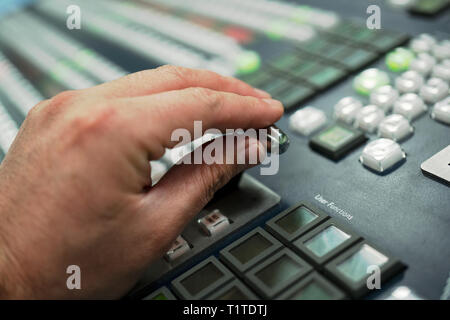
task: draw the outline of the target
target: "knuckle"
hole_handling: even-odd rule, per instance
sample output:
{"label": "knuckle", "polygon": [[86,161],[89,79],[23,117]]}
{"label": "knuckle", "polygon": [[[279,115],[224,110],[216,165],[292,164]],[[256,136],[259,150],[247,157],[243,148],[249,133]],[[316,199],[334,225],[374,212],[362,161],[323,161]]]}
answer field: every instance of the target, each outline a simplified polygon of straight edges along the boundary
{"label": "knuckle", "polygon": [[40,102],[30,109],[28,113],[27,118],[34,118],[38,116],[41,112],[43,108],[44,108],[50,103],[50,99],[48,99]]}
{"label": "knuckle", "polygon": [[62,112],[67,109],[68,106],[72,104],[78,95],[78,91],[72,90],[70,91],[65,91],[58,94],[50,99],[41,102],[31,109],[29,115],[32,117],[40,116],[43,119],[51,119]]}
{"label": "knuckle", "polygon": [[223,95],[213,90],[205,88],[196,87],[192,89],[194,97],[207,107],[211,109],[211,111],[216,111],[222,107],[224,103],[224,99]]}
{"label": "knuckle", "polygon": [[113,106],[111,102],[101,103],[89,108],[82,110],[76,112],[72,118],[70,122],[69,129],[74,131],[78,134],[82,136],[93,133],[97,134],[101,131],[111,126],[117,113],[117,111]]}
{"label": "knuckle", "polygon": [[168,74],[176,79],[176,80],[184,83],[185,82],[193,76],[194,72],[192,69],[187,68],[179,66],[169,65],[165,65],[163,66],[158,68],[158,71],[162,71],[164,73]]}
{"label": "knuckle", "polygon": [[57,108],[70,104],[75,99],[78,94],[78,92],[74,90],[70,90],[68,91],[64,91],[58,94],[52,98],[50,99],[50,103],[47,108]]}

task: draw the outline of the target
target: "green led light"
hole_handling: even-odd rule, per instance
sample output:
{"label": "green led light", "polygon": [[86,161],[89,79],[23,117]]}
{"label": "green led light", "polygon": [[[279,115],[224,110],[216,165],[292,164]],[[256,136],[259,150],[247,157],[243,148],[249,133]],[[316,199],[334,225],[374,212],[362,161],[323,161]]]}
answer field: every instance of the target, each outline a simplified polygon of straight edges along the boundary
{"label": "green led light", "polygon": [[387,54],[386,59],[386,64],[390,70],[394,71],[395,72],[399,72],[404,71],[408,69],[412,60],[414,59],[414,55],[413,52],[407,49],[403,48],[398,48],[393,51]]}
{"label": "green led light", "polygon": [[366,70],[362,72],[357,76],[355,77],[353,85],[356,92],[363,95],[369,95],[371,91],[382,86],[387,85],[391,82],[387,73],[375,68],[371,68]]}
{"label": "green led light", "polygon": [[49,75],[50,77],[59,82],[61,79],[65,78],[67,71],[68,68],[70,68],[68,61],[60,61],[50,70]]}
{"label": "green led light", "polygon": [[281,39],[284,35],[288,27],[286,23],[282,21],[276,21],[272,23],[271,23],[267,32],[266,33],[267,36],[273,40],[277,40]]}
{"label": "green led light", "polygon": [[246,74],[251,73],[257,71],[260,67],[261,61],[260,57],[257,52],[251,51],[246,51],[244,52],[238,56],[236,63],[236,67],[238,74]]}
{"label": "green led light", "polygon": [[88,66],[89,64],[93,59],[96,55],[92,50],[88,49],[83,49],[76,54],[73,60],[75,64],[79,65],[80,66]]}
{"label": "green led light", "polygon": [[292,15],[292,17],[291,19],[296,22],[302,24],[306,22],[309,15],[311,11],[311,8],[307,6],[300,6],[299,8],[295,9]]}
{"label": "green led light", "polygon": [[168,300],[168,298],[162,293],[157,294],[154,298],[153,296],[152,300]]}

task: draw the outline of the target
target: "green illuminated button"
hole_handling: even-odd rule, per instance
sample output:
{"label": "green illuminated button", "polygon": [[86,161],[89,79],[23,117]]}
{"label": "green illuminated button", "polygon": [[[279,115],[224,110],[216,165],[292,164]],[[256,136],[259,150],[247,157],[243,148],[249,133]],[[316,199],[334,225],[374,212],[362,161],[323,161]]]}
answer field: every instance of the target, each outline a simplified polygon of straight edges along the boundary
{"label": "green illuminated button", "polygon": [[395,32],[393,31],[377,30],[376,36],[374,40],[370,43],[377,51],[381,52],[385,52],[402,44],[409,38],[407,34]]}
{"label": "green illuminated button", "polygon": [[251,73],[256,71],[260,68],[261,62],[260,56],[256,52],[252,51],[245,51],[239,55],[236,61],[236,67],[238,74],[246,74]]}
{"label": "green illuminated button", "polygon": [[245,274],[245,277],[248,283],[252,286],[254,290],[266,299],[270,299],[280,293],[280,292],[311,272],[313,270],[311,266],[291,251],[285,248],[258,265]]}
{"label": "green illuminated button", "polygon": [[294,247],[293,249],[303,256],[312,264],[318,268],[323,268],[324,265],[332,259],[360,240],[359,236],[355,234],[344,225],[342,225],[333,219],[330,219],[293,242]]}
{"label": "green illuminated button", "polygon": [[429,15],[433,15],[439,12],[443,12],[445,8],[449,5],[449,1],[447,0],[417,0],[419,1],[415,1],[414,5],[410,8],[410,11],[421,14]]}
{"label": "green illuminated button", "polygon": [[220,258],[233,270],[238,273],[243,273],[266,258],[281,247],[281,243],[261,228],[257,228],[250,232],[243,237],[239,239],[220,251]]}
{"label": "green illuminated button", "polygon": [[340,79],[345,75],[344,71],[338,68],[331,66],[318,66],[308,71],[304,76],[310,84],[319,89],[324,89],[335,82]]}
{"label": "green illuminated button", "polygon": [[311,96],[315,91],[309,87],[298,84],[296,84],[291,86],[285,90],[277,94],[275,97],[282,102],[283,106],[287,109],[297,106]]}
{"label": "green illuminated button", "polygon": [[371,68],[365,70],[355,77],[353,85],[356,92],[363,95],[370,95],[371,91],[382,86],[387,85],[391,82],[387,73],[375,68]]}
{"label": "green illuminated button", "polygon": [[395,72],[399,72],[404,71],[408,69],[412,60],[414,59],[414,55],[412,51],[404,48],[399,47],[401,48],[397,48],[386,55],[386,64],[390,70],[394,71]]}
{"label": "green illuminated button", "polygon": [[233,274],[214,257],[210,257],[205,260],[172,281],[171,285],[177,295],[183,298],[192,300],[201,299],[208,295],[219,287],[220,287],[229,282],[234,278]]}
{"label": "green illuminated button", "polygon": [[279,20],[280,21],[275,21],[269,25],[268,31],[266,33],[268,37],[274,40],[278,40],[282,38],[288,29],[289,28],[288,24],[283,21]]}
{"label": "green illuminated button", "polygon": [[304,234],[327,219],[328,217],[324,212],[312,207],[308,204],[302,202],[284,211],[268,221],[266,225],[270,232],[274,234],[288,242],[293,240]]}
{"label": "green illuminated button", "polygon": [[356,70],[374,60],[377,56],[374,52],[368,51],[364,49],[358,48],[347,47],[331,58],[338,63],[343,64],[345,68],[352,70]]}
{"label": "green illuminated button", "polygon": [[333,160],[338,160],[345,156],[349,152],[363,143],[367,140],[364,134],[358,130],[342,124],[334,124],[313,136],[309,144],[312,149]]}
{"label": "green illuminated button", "polygon": [[406,266],[396,259],[388,255],[367,242],[363,242],[354,246],[332,260],[326,265],[325,270],[326,274],[341,286],[345,288],[351,294],[353,298],[360,298],[370,291],[367,285],[367,280],[369,276],[373,275],[376,269],[380,272],[381,285],[399,272],[403,270]]}
{"label": "green illuminated button", "polygon": [[273,77],[270,81],[261,86],[257,87],[269,93],[273,96],[278,95],[276,94],[280,93],[290,86],[290,84],[288,80],[281,78],[279,78]]}
{"label": "green illuminated button", "polygon": [[207,297],[208,300],[257,300],[258,298],[249,288],[240,281],[236,279],[231,282],[224,287],[213,293],[211,296]]}
{"label": "green illuminated button", "polygon": [[309,275],[284,293],[276,299],[285,300],[340,300],[345,299],[346,295],[338,288],[325,278],[318,273],[314,272]]}
{"label": "green illuminated button", "polygon": [[299,63],[299,59],[298,59],[297,55],[289,53],[278,58],[273,62],[271,64],[272,67],[278,70],[287,71],[288,71],[297,64]]}
{"label": "green illuminated button", "polygon": [[259,88],[273,79],[273,76],[266,72],[261,70],[251,74],[245,75],[240,75],[240,79],[246,82],[254,87]]}
{"label": "green illuminated button", "polygon": [[145,300],[176,300],[175,296],[173,295],[167,287],[162,287],[157,290],[153,292],[144,298],[142,299]]}

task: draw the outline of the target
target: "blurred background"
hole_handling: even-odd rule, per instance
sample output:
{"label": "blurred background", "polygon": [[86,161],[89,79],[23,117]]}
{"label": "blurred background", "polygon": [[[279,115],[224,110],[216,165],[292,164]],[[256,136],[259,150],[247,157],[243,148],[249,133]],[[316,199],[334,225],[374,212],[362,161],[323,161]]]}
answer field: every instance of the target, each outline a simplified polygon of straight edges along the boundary
{"label": "blurred background", "polygon": [[[442,218],[448,198],[448,189],[418,175],[420,163],[448,144],[448,128],[442,120],[448,119],[448,112],[442,115],[439,123],[424,116],[415,123],[414,138],[402,143],[408,152],[408,162],[393,174],[381,177],[362,168],[357,152],[339,162],[334,162],[310,150],[308,132],[302,136],[288,128],[290,113],[306,105],[315,105],[322,113],[323,123],[336,118],[334,106],[343,97],[356,95],[363,105],[369,104],[369,90],[355,83],[353,76],[367,67],[376,68],[389,79],[394,79],[409,68],[415,54],[428,54],[432,59],[419,59],[419,66],[427,66],[427,60],[439,65],[436,72],[430,65],[424,72],[424,80],[433,75],[446,82],[448,95],[450,49],[448,0],[306,0],[300,1],[242,0],[0,0],[0,161],[8,150],[29,110],[40,101],[65,90],[86,88],[118,78],[129,73],[169,64],[212,70],[224,75],[235,76],[258,88],[265,90],[283,102],[287,112],[278,125],[291,136],[290,156],[282,156],[278,177],[257,177],[264,184],[282,195],[281,205],[263,216],[266,220],[288,206],[303,199],[314,202],[313,197],[319,192],[344,205],[356,218],[351,222],[361,235],[393,253],[409,265],[410,270],[403,283],[418,289],[425,297],[438,298],[448,273],[448,219]],[[153,289],[164,282],[157,282],[160,276],[172,271],[180,273],[181,264],[198,254],[208,256],[204,252],[214,241],[204,240],[200,246],[193,239],[200,237],[187,235],[185,259],[161,262],[159,271],[148,276],[141,286],[153,283]],[[246,225],[247,230],[264,221],[260,219],[247,225],[268,208],[264,207],[246,220],[239,222],[239,216],[245,216],[245,209],[233,208],[232,212],[237,212],[233,228]],[[381,28],[373,30],[367,27],[368,5],[377,5],[381,11]],[[152,164],[152,178],[156,182],[173,163],[168,155]],[[385,61],[386,54],[400,46],[408,47],[408,51],[397,51]],[[431,227],[437,237],[429,237],[424,225]],[[409,199],[418,189],[430,191]],[[412,38],[417,40],[414,46],[408,41]],[[307,129],[316,125],[311,119]],[[249,170],[250,175],[257,176],[256,171]],[[368,132],[372,139],[376,134]]]}

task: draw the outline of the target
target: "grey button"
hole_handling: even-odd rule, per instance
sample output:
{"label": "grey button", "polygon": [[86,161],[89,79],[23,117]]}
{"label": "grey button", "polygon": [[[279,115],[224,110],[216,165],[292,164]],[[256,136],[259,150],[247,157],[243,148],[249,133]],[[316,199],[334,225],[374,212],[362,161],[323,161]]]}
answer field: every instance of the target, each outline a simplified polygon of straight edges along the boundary
{"label": "grey button", "polygon": [[440,78],[448,82],[450,82],[450,59],[446,59],[442,61],[439,64],[435,65],[432,71],[432,76],[438,78]]}
{"label": "grey button", "polygon": [[398,98],[399,94],[397,90],[391,86],[390,85],[386,85],[376,89],[371,93],[370,98],[370,103],[376,105],[382,109],[386,112],[390,111],[396,99]]}
{"label": "grey button", "polygon": [[433,44],[432,52],[435,57],[440,60],[447,59],[449,59],[450,57],[450,40],[444,40],[440,42],[434,45]]}
{"label": "grey button", "polygon": [[436,103],[433,107],[431,114],[432,119],[445,123],[450,125],[450,96],[449,96],[443,100]]}
{"label": "grey button", "polygon": [[449,85],[443,80],[439,78],[430,78],[426,83],[425,85],[421,87],[420,91],[420,95],[424,101],[428,102],[429,103],[434,103],[442,99],[448,95],[449,87]]}
{"label": "grey button", "polygon": [[423,33],[411,40],[410,45],[410,47],[413,51],[417,53],[428,52],[432,49],[433,45],[437,42],[435,38],[432,36],[428,34]]}
{"label": "grey button", "polygon": [[350,96],[340,99],[334,108],[334,114],[335,118],[345,123],[350,124],[353,122],[357,113],[363,106],[362,102],[355,98]]}
{"label": "grey button", "polygon": [[410,121],[418,117],[428,109],[422,100],[417,94],[413,93],[408,93],[401,96],[394,104],[393,113],[402,115],[406,117]]}
{"label": "grey button", "polygon": [[378,128],[378,134],[380,137],[387,138],[391,139],[395,141],[399,141],[409,136],[413,133],[413,128],[408,120],[403,115],[399,114],[392,114],[383,119]]}
{"label": "grey button", "polygon": [[403,73],[403,74],[396,78],[395,83],[397,90],[401,93],[409,93],[418,92],[418,91],[425,81],[419,72],[412,70],[409,71]]}
{"label": "grey button", "polygon": [[369,105],[364,107],[360,110],[356,116],[356,118],[354,126],[366,132],[370,133],[375,131],[381,121],[385,117],[384,111],[375,105]]}
{"label": "grey button", "polygon": [[410,66],[410,70],[412,70],[416,71],[425,76],[429,74],[436,63],[436,59],[434,57],[427,53],[419,53],[415,59],[411,62]]}

